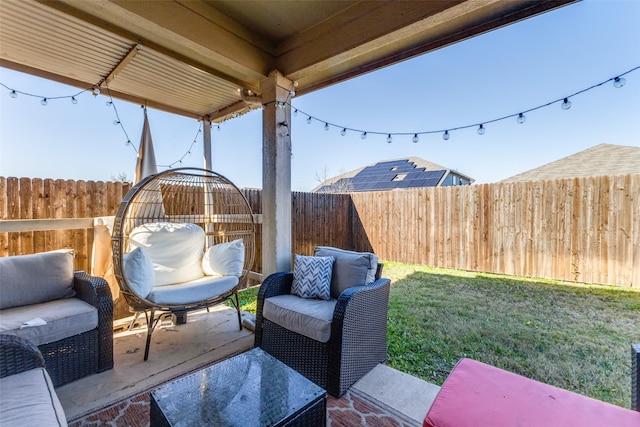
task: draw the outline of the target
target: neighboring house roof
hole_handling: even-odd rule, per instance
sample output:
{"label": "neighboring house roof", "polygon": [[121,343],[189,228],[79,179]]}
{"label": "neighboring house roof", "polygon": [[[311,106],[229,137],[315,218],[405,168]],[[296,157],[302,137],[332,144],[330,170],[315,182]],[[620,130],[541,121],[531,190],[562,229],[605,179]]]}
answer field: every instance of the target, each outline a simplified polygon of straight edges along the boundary
{"label": "neighboring house roof", "polygon": [[536,168],[505,179],[500,182],[509,182],[568,178],[640,173],[640,147],[605,144],[600,144],[595,146]]}
{"label": "neighboring house roof", "polygon": [[388,190],[398,188],[408,188],[431,187],[445,185],[449,176],[454,176],[461,180],[471,183],[473,179],[456,171],[417,157],[399,159],[386,160],[347,172],[335,177],[328,179],[315,188],[310,192],[352,192]]}

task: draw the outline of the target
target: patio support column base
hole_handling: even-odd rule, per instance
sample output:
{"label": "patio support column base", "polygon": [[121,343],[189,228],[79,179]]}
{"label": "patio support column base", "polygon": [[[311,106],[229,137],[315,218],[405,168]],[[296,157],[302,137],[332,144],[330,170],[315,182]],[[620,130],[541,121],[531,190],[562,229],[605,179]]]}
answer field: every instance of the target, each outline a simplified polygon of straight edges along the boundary
{"label": "patio support column base", "polygon": [[262,276],[266,277],[277,271],[289,271],[291,267],[291,144],[290,130],[291,124],[290,91],[292,87],[292,82],[282,76],[279,72],[274,70],[261,83],[263,110],[263,177],[262,210],[263,219],[262,230]]}

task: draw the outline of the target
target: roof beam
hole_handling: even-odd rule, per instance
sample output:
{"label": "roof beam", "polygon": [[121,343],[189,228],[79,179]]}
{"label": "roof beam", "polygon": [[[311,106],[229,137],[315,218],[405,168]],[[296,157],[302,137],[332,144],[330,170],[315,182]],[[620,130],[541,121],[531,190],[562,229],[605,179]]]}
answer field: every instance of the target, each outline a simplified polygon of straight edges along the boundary
{"label": "roof beam", "polygon": [[97,85],[99,87],[103,85],[103,84],[108,85],[112,81],[113,81],[117,74],[124,69],[129,62],[135,57],[140,49],[142,49],[142,44],[141,42],[134,45],[129,51],[119,62]]}

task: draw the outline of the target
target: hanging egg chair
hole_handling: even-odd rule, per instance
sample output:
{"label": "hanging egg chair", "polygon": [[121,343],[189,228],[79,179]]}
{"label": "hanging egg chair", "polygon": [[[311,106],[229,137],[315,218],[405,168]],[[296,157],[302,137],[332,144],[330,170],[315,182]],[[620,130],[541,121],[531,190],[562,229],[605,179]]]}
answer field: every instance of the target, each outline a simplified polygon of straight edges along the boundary
{"label": "hanging egg chair", "polygon": [[186,316],[187,312],[231,300],[237,312],[239,328],[242,329],[241,317],[237,291],[245,285],[254,260],[255,248],[255,230],[252,210],[242,192],[228,179],[212,171],[194,168],[179,168],[166,171],[146,177],[133,187],[123,199],[116,214],[112,235],[112,248],[114,272],[121,292],[132,312],[144,313],[147,321],[147,337],[144,360],[147,360],[153,330],[162,316],[168,313]]}

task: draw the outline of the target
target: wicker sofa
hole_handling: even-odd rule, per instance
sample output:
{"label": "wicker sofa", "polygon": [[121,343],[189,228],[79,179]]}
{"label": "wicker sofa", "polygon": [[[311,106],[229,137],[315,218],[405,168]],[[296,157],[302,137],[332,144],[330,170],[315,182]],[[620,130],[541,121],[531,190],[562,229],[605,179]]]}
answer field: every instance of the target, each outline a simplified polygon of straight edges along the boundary
{"label": "wicker sofa", "polygon": [[[263,281],[258,294],[256,315],[255,346],[261,348],[327,390],[332,396],[341,397],[349,387],[379,363],[386,359],[386,340],[388,303],[391,280],[381,278],[382,268],[374,254],[353,252],[327,247],[316,247],[315,256],[335,256],[331,284],[331,299],[327,301],[294,301],[295,308],[286,304],[298,297],[291,296],[294,272],[283,272],[272,274]],[[284,317],[289,316],[292,311],[299,311],[293,326],[277,316],[272,315],[267,305],[282,305],[285,309]],[[354,283],[345,272],[364,260],[365,276]],[[323,337],[317,336],[308,330],[320,330],[324,328],[331,332]],[[319,316],[317,306],[327,304],[329,311]],[[306,305],[311,305],[310,310],[305,312]]]}
{"label": "wicker sofa", "polygon": [[113,303],[109,286],[104,279],[89,276],[85,272],[73,270],[73,250],[61,250],[28,255],[0,257],[0,333],[14,335],[28,340],[38,347],[43,357],[46,368],[55,386],[62,385],[87,375],[113,368]]}
{"label": "wicker sofa", "polygon": [[45,368],[45,362],[41,353],[35,345],[27,340],[13,335],[0,334],[0,397],[0,425],[5,426],[23,425],[28,426],[68,426],[64,411],[54,389],[53,383]]}

